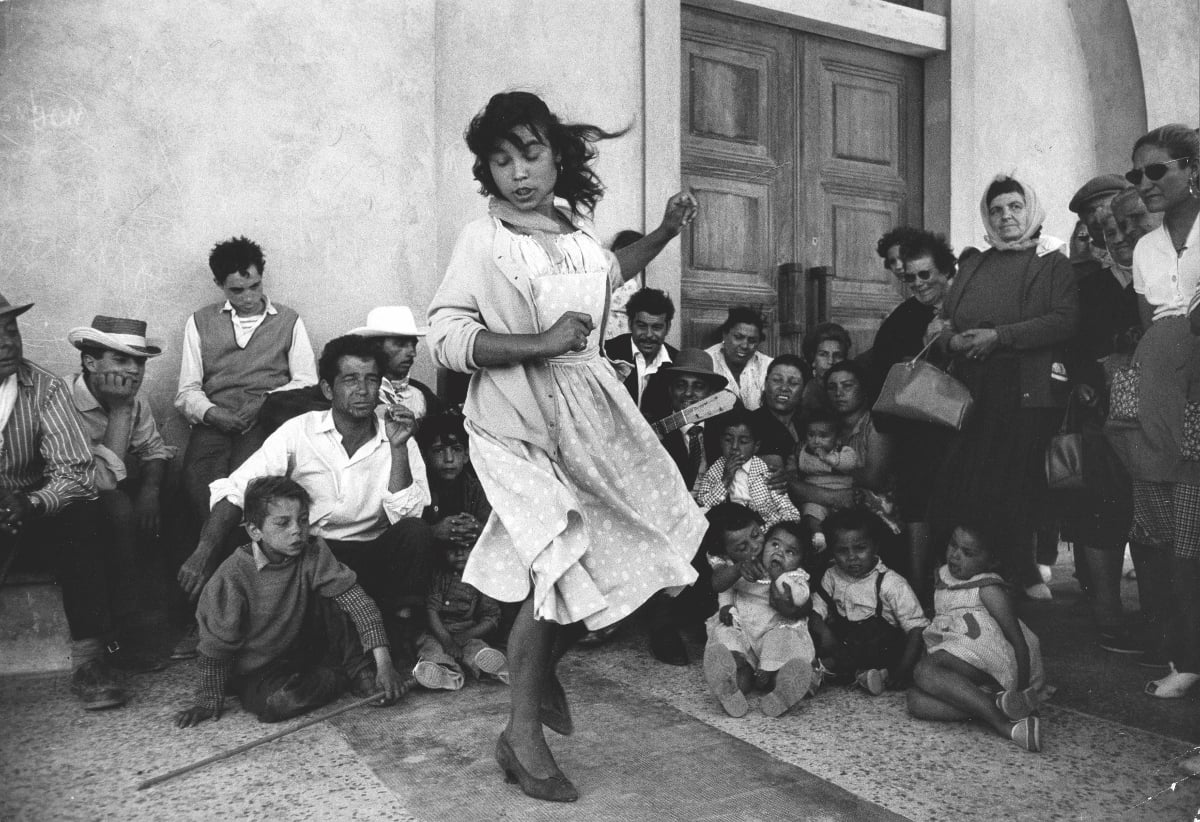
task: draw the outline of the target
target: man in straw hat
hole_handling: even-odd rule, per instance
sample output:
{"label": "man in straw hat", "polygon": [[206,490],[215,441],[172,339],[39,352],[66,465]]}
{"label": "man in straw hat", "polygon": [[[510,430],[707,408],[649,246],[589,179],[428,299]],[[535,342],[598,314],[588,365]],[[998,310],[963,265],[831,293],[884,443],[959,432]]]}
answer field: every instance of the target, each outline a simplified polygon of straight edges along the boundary
{"label": "man in straw hat", "polygon": [[139,616],[137,552],[138,536],[150,540],[158,538],[160,526],[160,496],[166,465],[173,453],[162,440],[148,402],[139,395],[147,360],[163,353],[163,343],[146,337],[145,321],[97,315],[90,326],[73,328],[66,339],[80,351],[81,371],[72,382],[72,399],[97,464],[96,484],[112,541],[114,610],[117,622]]}
{"label": "man in straw hat", "polygon": [[380,401],[387,405],[402,404],[409,408],[418,420],[440,410],[440,403],[433,391],[421,382],[410,378],[410,373],[420,338],[426,336],[429,328],[417,326],[411,309],[406,306],[382,306],[371,309],[367,317],[366,324],[347,333],[374,339],[384,371],[379,394]]}
{"label": "man in straw hat", "polygon": [[23,344],[17,318],[33,305],[13,305],[0,294],[0,552],[7,559],[15,551],[21,564],[45,565],[53,570],[61,587],[65,612],[72,639],[72,689],[86,710],[123,706],[127,697],[106,661],[106,643],[113,632],[102,553],[96,549],[99,515],[95,487],[95,463],[71,400],[71,391],[61,379],[23,357]]}

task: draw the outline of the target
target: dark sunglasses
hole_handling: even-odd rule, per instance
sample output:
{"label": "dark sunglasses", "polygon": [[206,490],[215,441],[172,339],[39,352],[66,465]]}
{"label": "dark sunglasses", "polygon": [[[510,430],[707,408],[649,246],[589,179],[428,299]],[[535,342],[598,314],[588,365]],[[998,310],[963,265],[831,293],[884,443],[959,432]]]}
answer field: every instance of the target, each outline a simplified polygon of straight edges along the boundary
{"label": "dark sunglasses", "polygon": [[1133,169],[1125,173],[1125,178],[1133,185],[1139,185],[1144,176],[1151,181],[1157,181],[1164,177],[1170,165],[1187,162],[1195,158],[1183,157],[1164,162],[1147,164],[1143,169]]}
{"label": "dark sunglasses", "polygon": [[916,272],[915,274],[907,273],[900,275],[900,279],[906,284],[912,285],[918,277],[923,281],[928,281],[936,271],[935,269],[928,269]]}

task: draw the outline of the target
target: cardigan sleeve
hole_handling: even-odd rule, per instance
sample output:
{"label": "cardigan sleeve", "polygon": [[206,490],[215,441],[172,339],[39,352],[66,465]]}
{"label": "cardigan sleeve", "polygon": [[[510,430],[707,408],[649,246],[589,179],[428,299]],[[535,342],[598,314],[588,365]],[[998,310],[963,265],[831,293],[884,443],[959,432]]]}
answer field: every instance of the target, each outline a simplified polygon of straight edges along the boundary
{"label": "cardigan sleeve", "polygon": [[1045,313],[1014,323],[997,327],[1000,344],[1019,350],[1029,350],[1042,348],[1068,340],[1077,332],[1079,314],[1078,291],[1070,264],[1065,255],[1055,252],[1045,257],[1049,270],[1042,274],[1050,279],[1041,287],[1047,289],[1048,307]]}
{"label": "cardigan sleeve", "polygon": [[479,305],[479,284],[487,262],[483,226],[478,221],[467,226],[460,235],[454,249],[444,278],[431,303],[428,315],[430,327],[427,339],[431,356],[438,366],[460,372],[471,372],[478,369],[473,356],[475,339],[478,333],[486,329]]}

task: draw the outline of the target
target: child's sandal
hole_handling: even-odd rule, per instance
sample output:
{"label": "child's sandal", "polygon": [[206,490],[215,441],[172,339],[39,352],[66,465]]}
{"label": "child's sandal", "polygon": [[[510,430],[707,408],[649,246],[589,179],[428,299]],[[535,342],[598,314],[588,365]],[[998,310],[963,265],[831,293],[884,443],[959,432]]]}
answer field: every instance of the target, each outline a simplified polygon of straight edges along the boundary
{"label": "child's sandal", "polygon": [[1193,685],[1200,680],[1200,674],[1177,671],[1173,662],[1169,663],[1170,672],[1163,678],[1147,683],[1144,690],[1146,694],[1158,698],[1174,699],[1184,697]]}
{"label": "child's sandal", "polygon": [[1014,723],[1010,730],[1010,739],[1020,747],[1029,752],[1037,752],[1041,751],[1040,728],[1040,719],[1036,716],[1029,716]]}

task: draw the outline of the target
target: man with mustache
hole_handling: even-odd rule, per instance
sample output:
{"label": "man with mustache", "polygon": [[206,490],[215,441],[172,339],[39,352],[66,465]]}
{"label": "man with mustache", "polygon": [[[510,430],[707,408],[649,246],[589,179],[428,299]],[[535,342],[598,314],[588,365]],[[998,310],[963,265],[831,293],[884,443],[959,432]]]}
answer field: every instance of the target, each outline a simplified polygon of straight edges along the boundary
{"label": "man with mustache", "polygon": [[661,290],[645,287],[633,294],[625,307],[631,332],[614,337],[605,343],[605,354],[611,360],[629,363],[634,366],[625,380],[625,386],[639,407],[644,409],[643,401],[650,377],[665,365],[671,364],[678,353],[676,349],[665,342],[675,314],[675,308],[669,296]]}
{"label": "man with mustache", "polygon": [[402,404],[409,408],[417,420],[441,411],[440,401],[429,387],[409,377],[420,338],[427,334],[428,328],[417,326],[411,309],[406,306],[381,306],[372,309],[368,314],[366,324],[347,333],[371,338],[377,346],[384,369],[380,387],[379,400],[386,405]]}

